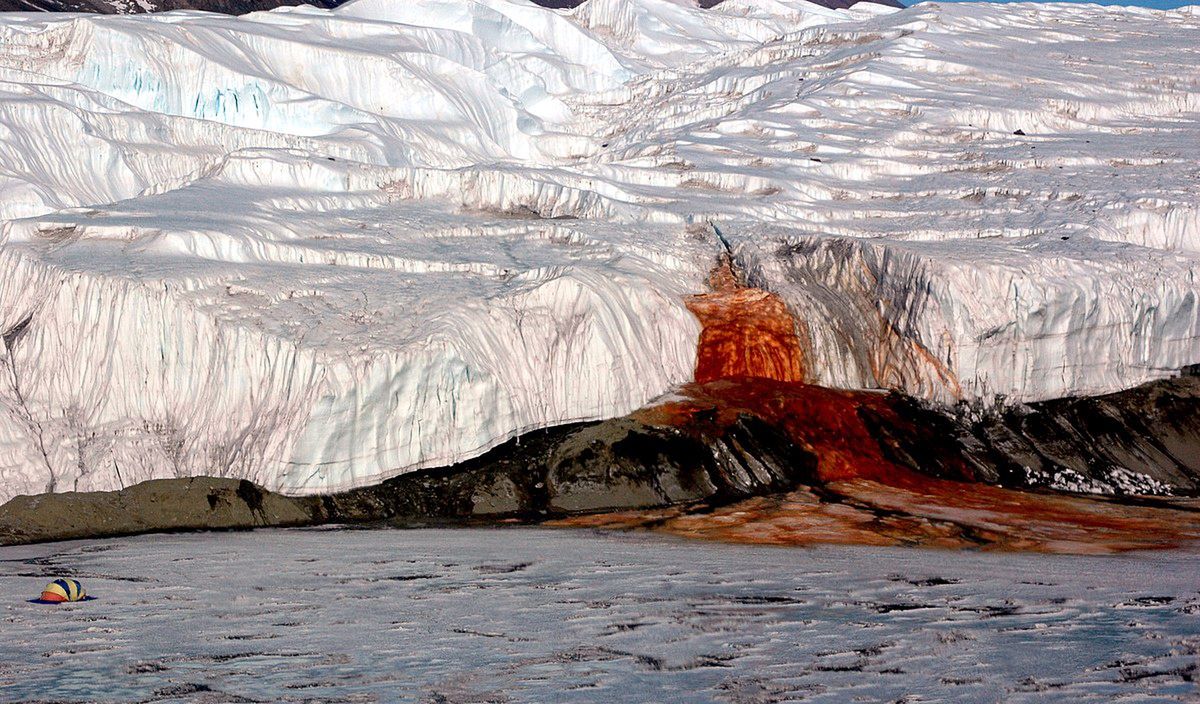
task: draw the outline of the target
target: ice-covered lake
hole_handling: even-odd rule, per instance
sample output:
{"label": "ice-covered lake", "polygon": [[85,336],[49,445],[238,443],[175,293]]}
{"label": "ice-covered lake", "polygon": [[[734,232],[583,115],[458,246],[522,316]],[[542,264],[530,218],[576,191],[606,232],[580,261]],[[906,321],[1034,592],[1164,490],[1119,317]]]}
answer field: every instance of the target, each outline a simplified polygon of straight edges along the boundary
{"label": "ice-covered lake", "polygon": [[[267,530],[249,533],[156,536],[0,549],[0,701],[303,702],[559,702],[1112,701],[1126,695],[1140,701],[1195,700],[1200,633],[1200,564],[1195,553],[1170,552],[1084,557],[842,547],[783,549],[686,542],[657,536],[518,528],[367,531]],[[56,607],[27,603],[50,578],[74,574],[99,600]]]}

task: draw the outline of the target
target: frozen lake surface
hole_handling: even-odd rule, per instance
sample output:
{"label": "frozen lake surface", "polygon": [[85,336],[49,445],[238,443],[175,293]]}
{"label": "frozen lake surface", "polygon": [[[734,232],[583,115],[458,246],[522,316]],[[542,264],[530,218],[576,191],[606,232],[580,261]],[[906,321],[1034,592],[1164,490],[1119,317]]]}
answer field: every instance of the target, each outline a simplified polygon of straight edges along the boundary
{"label": "frozen lake surface", "polygon": [[[844,547],[780,549],[678,541],[657,536],[518,528],[397,531],[267,530],[250,533],[156,536],[0,549],[0,701],[304,702],[810,701],[1195,701],[1200,631],[1200,563],[1188,552],[1143,553],[1101,558]],[[98,601],[54,607],[27,603],[51,577],[75,575]]]}

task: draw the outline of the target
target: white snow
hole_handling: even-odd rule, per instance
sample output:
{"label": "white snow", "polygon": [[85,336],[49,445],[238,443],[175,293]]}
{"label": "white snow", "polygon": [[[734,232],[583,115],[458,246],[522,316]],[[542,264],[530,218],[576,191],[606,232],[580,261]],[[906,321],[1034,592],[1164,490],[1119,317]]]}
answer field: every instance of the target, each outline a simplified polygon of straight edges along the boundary
{"label": "white snow", "polygon": [[0,375],[0,502],[18,493],[115,488],[153,477],[205,474],[245,477],[290,494],[337,490],[464,459],[532,427],[623,414],[691,379],[698,328],[683,299],[700,290],[722,244],[696,224],[712,221],[759,284],[780,294],[801,318],[811,381],[837,386],[898,388],[942,402],[1004,394],[1014,401],[1110,391],[1171,374],[1200,355],[1200,12],[1061,5],[926,4],[896,13],[870,4],[834,11],[797,0],[730,0],[709,12],[673,0],[592,0],[574,11],[553,11],[515,0],[356,0],[333,12],[303,7],[232,17],[194,12],[119,17],[17,14],[0,17]]}
{"label": "white snow", "polygon": [[[650,702],[1031,702],[1194,701],[1200,612],[1200,565],[1193,551],[1143,553],[1100,558],[930,550],[836,547],[796,550],[683,542],[645,536],[512,529],[417,531],[260,531],[242,534],[157,536],[0,549],[0,697],[6,701],[117,702],[141,701]],[[97,600],[58,607],[25,603],[59,575],[76,577]]]}
{"label": "white snow", "polygon": [[1104,472],[1104,480],[1086,476],[1070,468],[1063,468],[1053,473],[1028,467],[1023,467],[1026,482],[1032,485],[1048,487],[1059,491],[1090,494],[1168,495],[1172,493],[1170,486],[1156,480],[1148,475],[1119,467],[1109,469]]}

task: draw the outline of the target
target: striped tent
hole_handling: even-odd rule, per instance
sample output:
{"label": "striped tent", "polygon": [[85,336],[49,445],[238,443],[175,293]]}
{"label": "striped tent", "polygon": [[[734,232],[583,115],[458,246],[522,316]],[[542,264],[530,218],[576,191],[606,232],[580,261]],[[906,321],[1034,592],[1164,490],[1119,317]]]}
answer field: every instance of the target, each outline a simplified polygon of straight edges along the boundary
{"label": "striped tent", "polygon": [[46,585],[41,595],[40,601],[56,603],[81,601],[87,598],[85,591],[77,580],[64,578],[59,578]]}

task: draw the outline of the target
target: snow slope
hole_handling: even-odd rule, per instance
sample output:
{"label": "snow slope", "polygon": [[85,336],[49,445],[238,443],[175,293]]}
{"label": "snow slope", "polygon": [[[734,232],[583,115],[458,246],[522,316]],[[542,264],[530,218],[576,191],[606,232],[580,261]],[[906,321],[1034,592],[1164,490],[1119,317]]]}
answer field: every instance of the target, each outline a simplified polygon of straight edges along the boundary
{"label": "snow slope", "polygon": [[291,494],[338,490],[469,457],[530,428],[626,413],[691,378],[699,326],[684,304],[727,246],[757,284],[778,293],[797,315],[811,382],[897,388],[940,401],[1007,395],[1027,399],[1116,390],[1200,361],[1200,153],[1200,13],[1070,6],[928,4],[898,13],[872,4],[837,11],[796,0],[730,0],[707,12],[673,0],[592,0],[569,12],[511,0],[355,0],[334,11],[300,7],[234,17],[192,12],[124,17],[0,15],[0,501],[19,493],[113,488],[160,476],[239,476]]}

